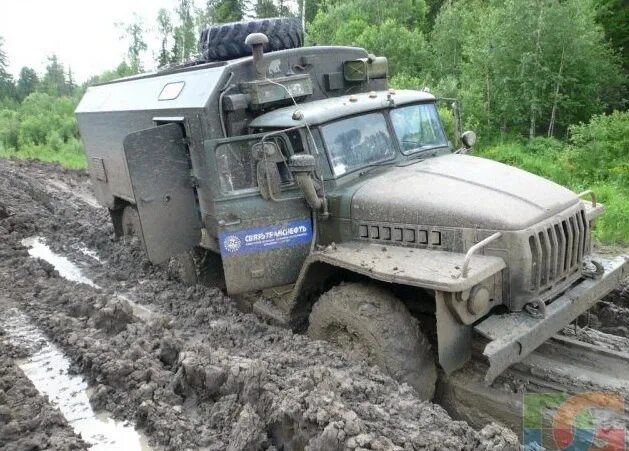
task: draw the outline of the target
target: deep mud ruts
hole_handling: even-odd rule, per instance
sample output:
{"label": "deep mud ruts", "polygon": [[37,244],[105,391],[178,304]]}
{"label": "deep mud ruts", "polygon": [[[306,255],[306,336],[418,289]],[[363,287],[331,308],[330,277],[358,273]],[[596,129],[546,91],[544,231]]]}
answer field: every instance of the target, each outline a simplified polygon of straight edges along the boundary
{"label": "deep mud ruts", "polygon": [[[93,384],[91,401],[95,409],[105,409],[122,419],[132,420],[147,436],[154,449],[204,448],[214,450],[299,449],[322,450],[353,449],[514,449],[519,447],[514,433],[493,423],[477,431],[464,422],[452,420],[441,406],[419,400],[411,388],[397,383],[376,369],[351,360],[330,346],[267,324],[254,315],[242,313],[219,289],[203,286],[187,287],[171,275],[167,267],[150,266],[135,242],[115,241],[106,209],[94,206],[86,174],[35,163],[0,161],[0,309],[18,307],[73,359],[75,368]],[[2,349],[0,384],[10,377],[9,387],[0,385],[0,445],[38,437],[41,430],[50,443],[68,443],[67,448],[84,446],[43,398],[32,395],[32,406],[10,404],[25,391],[33,389],[14,364],[11,350]],[[52,248],[80,265],[97,286],[75,283],[60,277],[50,264],[31,258],[20,241],[32,236],[41,236]],[[7,429],[7,419],[31,418],[29,408],[44,415],[37,424],[20,424]],[[125,299],[131,300],[150,309],[139,314]],[[85,252],[85,248],[96,251],[99,260]]]}
{"label": "deep mud ruts", "polygon": [[86,449],[86,444],[77,436],[59,411],[51,407],[46,399],[39,395],[37,390],[16,365],[12,356],[19,357],[19,353],[0,342],[0,450],[35,450],[39,449],[62,450],[81,450]]}

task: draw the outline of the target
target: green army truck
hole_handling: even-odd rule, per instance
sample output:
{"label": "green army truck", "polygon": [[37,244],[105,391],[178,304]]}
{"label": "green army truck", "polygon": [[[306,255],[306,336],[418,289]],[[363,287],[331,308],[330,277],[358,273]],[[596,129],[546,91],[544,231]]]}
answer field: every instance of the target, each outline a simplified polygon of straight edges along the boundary
{"label": "green army truck", "polygon": [[472,342],[480,339],[489,365],[486,380],[490,382],[592,306],[626,277],[628,264],[625,256],[607,261],[592,259],[592,228],[603,210],[592,192],[576,194],[548,180],[499,163],[468,155],[476,136],[468,131],[460,137],[461,149],[453,149],[441,123],[434,96],[427,92],[389,89],[386,59],[352,47],[302,47],[302,32],[296,19],[269,19],[207,28],[201,35],[201,60],[88,88],[76,111],[96,197],[109,209],[116,234],[134,233],[140,237],[149,259],[156,264],[175,258],[188,263],[188,278],[209,271],[219,275],[228,294],[253,299],[253,310],[314,338],[331,341],[414,387],[424,399],[433,396],[438,367],[450,374],[471,359]]}

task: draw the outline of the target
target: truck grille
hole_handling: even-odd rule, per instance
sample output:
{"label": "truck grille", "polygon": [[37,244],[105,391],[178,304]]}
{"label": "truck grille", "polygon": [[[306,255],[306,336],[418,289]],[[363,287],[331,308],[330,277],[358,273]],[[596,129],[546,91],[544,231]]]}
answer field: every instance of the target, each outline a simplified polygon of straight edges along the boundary
{"label": "truck grille", "polygon": [[532,256],[531,281],[531,291],[536,292],[546,291],[558,283],[562,282],[569,276],[579,270],[589,247],[589,231],[590,227],[583,210],[579,210],[577,213],[562,220],[538,230],[529,237],[529,243]]}

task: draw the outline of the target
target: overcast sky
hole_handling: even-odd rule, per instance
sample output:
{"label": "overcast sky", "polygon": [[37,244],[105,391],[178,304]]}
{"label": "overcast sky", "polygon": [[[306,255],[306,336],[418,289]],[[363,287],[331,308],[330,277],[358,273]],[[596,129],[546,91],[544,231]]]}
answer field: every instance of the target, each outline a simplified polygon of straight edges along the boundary
{"label": "overcast sky", "polygon": [[[10,71],[17,77],[22,66],[31,66],[41,75],[45,67],[48,55],[56,53],[66,69],[70,66],[76,81],[81,82],[93,75],[115,68],[125,55],[127,43],[119,39],[123,31],[113,24],[120,22],[130,22],[135,11],[144,21],[146,27],[154,27],[158,10],[163,7],[172,10],[177,0],[0,0],[0,34],[5,40],[4,48],[10,61]],[[145,36],[149,47],[146,57],[148,68],[152,65],[152,57],[159,47],[159,42],[153,33]]]}

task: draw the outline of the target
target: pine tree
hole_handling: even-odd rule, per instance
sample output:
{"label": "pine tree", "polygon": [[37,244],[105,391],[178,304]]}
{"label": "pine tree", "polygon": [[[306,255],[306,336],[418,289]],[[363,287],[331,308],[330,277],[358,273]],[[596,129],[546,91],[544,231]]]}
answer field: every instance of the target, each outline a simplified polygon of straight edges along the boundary
{"label": "pine tree", "polygon": [[0,36],[0,100],[5,99],[3,98],[15,99],[16,95],[15,85],[14,84],[12,75],[8,71],[8,58],[3,48],[4,46],[4,39]]}
{"label": "pine tree", "polygon": [[45,74],[42,81],[42,87],[44,91],[50,95],[55,97],[67,95],[68,91],[65,78],[65,71],[63,65],[59,60],[55,53],[48,57],[49,62],[45,70]]}
{"label": "pine tree", "polygon": [[20,102],[30,94],[36,91],[38,87],[39,83],[39,79],[34,69],[27,67],[23,67],[20,72],[16,87],[18,99]]}
{"label": "pine tree", "polygon": [[68,67],[67,79],[66,83],[67,89],[69,94],[72,94],[77,86],[76,85],[74,79],[73,73],[71,67]]}

